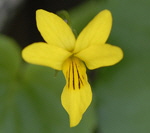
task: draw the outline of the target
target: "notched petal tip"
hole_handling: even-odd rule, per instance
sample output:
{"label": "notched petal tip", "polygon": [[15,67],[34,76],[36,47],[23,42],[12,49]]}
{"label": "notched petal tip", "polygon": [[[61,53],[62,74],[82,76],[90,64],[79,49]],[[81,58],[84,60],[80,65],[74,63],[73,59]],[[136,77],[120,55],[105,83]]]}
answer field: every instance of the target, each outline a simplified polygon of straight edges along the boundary
{"label": "notched petal tip", "polygon": [[104,13],[111,16],[111,14],[110,10],[106,9],[103,10],[99,13]]}
{"label": "notched petal tip", "polygon": [[76,90],[70,89],[69,90],[67,86],[66,85],[62,93],[61,97],[61,101],[64,108],[67,112],[69,116],[70,122],[70,127],[73,127],[78,125],[81,120],[83,115],[91,103],[92,99],[92,94],[90,85],[87,83],[86,85],[79,90],[79,89]]}
{"label": "notched petal tip", "polygon": [[43,9],[37,9],[36,12],[36,20],[39,16],[40,17],[50,14],[55,16],[57,15],[51,12],[49,12]]}
{"label": "notched petal tip", "polygon": [[37,9],[36,11],[36,15],[39,15],[37,14],[41,12],[46,10],[41,9]]}
{"label": "notched petal tip", "polygon": [[52,13],[42,9],[37,9],[39,10],[36,10],[36,19],[37,21],[38,17],[42,16],[48,13]]}

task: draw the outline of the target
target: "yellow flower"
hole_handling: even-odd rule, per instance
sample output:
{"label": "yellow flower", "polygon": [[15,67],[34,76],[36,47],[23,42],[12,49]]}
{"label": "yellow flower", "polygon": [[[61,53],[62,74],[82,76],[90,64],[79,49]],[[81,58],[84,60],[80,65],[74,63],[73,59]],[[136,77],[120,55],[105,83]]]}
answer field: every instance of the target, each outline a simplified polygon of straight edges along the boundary
{"label": "yellow flower", "polygon": [[69,115],[70,121],[70,125],[71,127],[75,126],[79,123],[81,119],[83,114],[86,110],[90,104],[92,99],[92,94],[90,84],[88,83],[85,64],[86,64],[87,68],[91,69],[95,69],[101,67],[114,65],[121,60],[123,56],[123,52],[119,47],[110,45],[105,43],[110,33],[111,28],[112,24],[112,17],[110,11],[104,10],[94,17],[94,18],[83,30],[76,39],[71,29],[66,22],[56,15],[50,12],[40,9],[36,11],[36,20],[38,29],[46,42],[40,42],[34,43],[26,47],[22,52],[23,59],[29,63],[41,65],[50,67],[57,70],[62,70],[66,80],[66,84],[63,90],[61,97],[61,101],[63,106]]}

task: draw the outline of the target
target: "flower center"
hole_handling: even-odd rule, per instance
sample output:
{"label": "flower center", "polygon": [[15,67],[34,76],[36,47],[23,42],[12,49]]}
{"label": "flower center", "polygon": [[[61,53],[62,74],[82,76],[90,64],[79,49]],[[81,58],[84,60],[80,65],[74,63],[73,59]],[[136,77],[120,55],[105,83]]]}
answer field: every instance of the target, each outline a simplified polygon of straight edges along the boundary
{"label": "flower center", "polygon": [[73,89],[73,90],[82,88],[83,87],[85,82],[87,78],[86,75],[86,71],[85,66],[82,61],[75,57],[70,57],[72,58],[68,58],[63,65],[63,72],[65,76],[67,82],[66,84],[68,89]]}

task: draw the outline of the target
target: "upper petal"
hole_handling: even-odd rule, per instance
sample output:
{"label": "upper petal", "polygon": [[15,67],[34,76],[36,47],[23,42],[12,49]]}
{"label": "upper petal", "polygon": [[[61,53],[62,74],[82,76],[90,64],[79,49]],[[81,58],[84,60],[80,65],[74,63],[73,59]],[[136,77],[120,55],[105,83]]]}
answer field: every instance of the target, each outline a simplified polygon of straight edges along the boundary
{"label": "upper petal", "polygon": [[111,12],[108,10],[105,10],[101,11],[98,15],[97,14],[94,18],[83,30],[79,35],[77,39],[77,41],[75,45],[75,48],[74,53],[76,53],[80,51],[85,48],[86,48],[91,45],[104,44],[106,41],[110,33],[111,28],[112,24],[112,19]]}
{"label": "upper petal", "polygon": [[61,98],[62,104],[66,111],[68,112],[70,120],[70,125],[71,127],[75,126],[79,123],[82,118],[83,113],[84,113],[90,104],[92,99],[92,95],[91,88],[87,80],[86,69],[84,64],[79,59],[72,57],[74,58],[71,58],[67,59],[63,65],[63,72],[65,76],[67,82],[62,93]]}
{"label": "upper petal", "polygon": [[59,47],[63,48],[69,51],[72,51],[74,49],[75,39],[74,35],[71,29],[65,21],[56,15],[50,12],[45,11],[45,10],[40,9],[36,11],[36,20],[38,29],[40,32],[45,41],[49,44],[55,45]]}
{"label": "upper petal", "polygon": [[71,55],[71,53],[59,47],[57,47],[54,45],[49,45],[45,43],[40,42],[38,43],[34,43],[30,45],[23,49],[22,54],[23,59],[28,62],[32,64],[34,64],[46,66],[51,67],[55,69],[60,70],[62,69],[62,65],[67,58]]}
{"label": "upper petal", "polygon": [[100,67],[109,66],[113,65],[119,62],[123,57],[123,53],[121,49],[119,47],[108,44],[105,44],[101,45],[93,45],[89,47],[88,48],[83,50],[75,55],[76,56],[85,62],[88,68],[91,69],[95,69]]}

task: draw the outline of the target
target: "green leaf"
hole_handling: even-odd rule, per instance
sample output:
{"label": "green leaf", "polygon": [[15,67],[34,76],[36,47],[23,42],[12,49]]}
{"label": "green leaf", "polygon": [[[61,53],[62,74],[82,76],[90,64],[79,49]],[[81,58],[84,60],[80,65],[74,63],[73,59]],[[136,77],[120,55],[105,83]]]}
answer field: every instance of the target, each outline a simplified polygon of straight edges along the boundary
{"label": "green leaf", "polygon": [[21,60],[20,55],[20,50],[16,42],[12,39],[4,35],[0,34],[0,117],[1,115],[0,124],[0,132],[3,132],[3,129],[7,129],[7,132],[9,133],[10,132],[9,128],[10,130],[9,126],[13,127],[13,125],[14,121],[10,121],[10,120],[12,117],[13,112],[9,112],[8,108],[12,102],[10,99],[11,99],[13,91],[13,85],[14,79],[18,78],[17,77],[17,74],[19,70]]}
{"label": "green leaf", "polygon": [[[20,55],[20,49],[17,43],[12,39],[4,35],[0,34],[0,68],[1,72],[6,73],[4,74],[9,75],[14,76],[14,75],[18,70],[19,69],[21,60]],[[1,76],[2,76],[1,74],[0,78],[1,80]]]}

